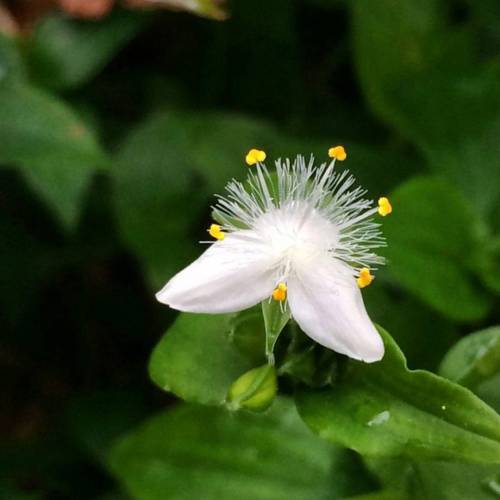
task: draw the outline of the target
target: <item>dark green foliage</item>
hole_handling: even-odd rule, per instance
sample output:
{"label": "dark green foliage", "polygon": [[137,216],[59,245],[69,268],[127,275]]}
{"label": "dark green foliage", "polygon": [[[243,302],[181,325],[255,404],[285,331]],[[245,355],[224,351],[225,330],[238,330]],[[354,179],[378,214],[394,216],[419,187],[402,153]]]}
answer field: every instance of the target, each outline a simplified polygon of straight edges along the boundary
{"label": "dark green foliage", "polygon": [[[229,19],[221,22],[176,12],[115,9],[107,18],[87,22],[52,12],[35,21],[32,32],[14,37],[0,36],[0,321],[1,417],[0,497],[15,500],[62,499],[81,500],[231,499],[488,500],[500,492],[500,139],[500,9],[494,0],[261,0],[231,2]],[[388,195],[395,211],[381,221],[387,241],[387,263],[363,294],[371,318],[385,328],[386,357],[372,366],[355,362],[313,343],[270,302],[260,306],[238,314],[218,316],[179,314],[156,302],[154,294],[169,278],[203,251],[215,197],[229,179],[246,177],[245,153],[254,146],[267,151],[269,164],[279,157],[314,154],[320,163],[327,160],[327,147],[343,143],[349,155],[339,168],[351,170],[373,199]],[[234,382],[246,373],[263,375],[263,389],[273,395],[276,372],[278,396],[270,408],[258,415],[235,407],[265,409],[251,383],[235,405]],[[211,0],[201,0],[197,8],[211,18],[221,16]]]}

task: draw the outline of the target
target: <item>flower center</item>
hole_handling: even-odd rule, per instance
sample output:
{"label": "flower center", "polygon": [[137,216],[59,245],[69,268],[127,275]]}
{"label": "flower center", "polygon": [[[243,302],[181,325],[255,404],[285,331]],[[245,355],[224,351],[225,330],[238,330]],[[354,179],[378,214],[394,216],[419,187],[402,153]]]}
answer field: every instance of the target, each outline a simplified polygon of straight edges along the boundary
{"label": "flower center", "polygon": [[264,241],[269,242],[272,254],[286,270],[286,274],[297,264],[306,260],[311,259],[334,248],[339,240],[339,233],[336,227],[307,202],[299,202],[295,201],[265,213],[256,220],[254,228],[260,235]]}

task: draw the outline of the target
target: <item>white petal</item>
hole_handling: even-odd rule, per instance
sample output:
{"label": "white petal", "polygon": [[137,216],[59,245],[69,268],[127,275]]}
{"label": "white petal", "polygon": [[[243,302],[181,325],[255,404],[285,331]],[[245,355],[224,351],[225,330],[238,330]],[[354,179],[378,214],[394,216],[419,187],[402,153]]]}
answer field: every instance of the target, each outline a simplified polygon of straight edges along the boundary
{"label": "white petal", "polygon": [[370,362],[378,361],[383,357],[384,349],[383,341],[368,316],[356,281],[345,264],[329,256],[324,256],[300,262],[295,267],[295,271],[288,279],[288,300],[293,316],[303,331],[315,341],[326,347],[355,359]]}
{"label": "white petal", "polygon": [[251,231],[239,231],[225,235],[225,239],[214,243],[195,261],[172,278],[156,296],[157,300],[174,308],[182,311],[202,313],[222,313],[239,311],[255,305],[271,294],[276,284],[276,277],[274,273],[275,259],[269,252],[267,246]]}

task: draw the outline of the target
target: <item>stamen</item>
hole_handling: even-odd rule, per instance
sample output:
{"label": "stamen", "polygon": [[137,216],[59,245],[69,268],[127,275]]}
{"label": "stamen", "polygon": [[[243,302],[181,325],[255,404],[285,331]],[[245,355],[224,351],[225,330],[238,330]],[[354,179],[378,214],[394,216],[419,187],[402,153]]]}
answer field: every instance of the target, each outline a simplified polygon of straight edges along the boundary
{"label": "stamen", "polygon": [[344,161],[346,159],[347,155],[345,150],[343,146],[334,146],[336,147],[331,147],[328,151],[328,156],[335,159],[340,161]]}
{"label": "stamen", "polygon": [[370,285],[374,278],[375,277],[371,274],[369,269],[367,268],[362,268],[359,272],[359,276],[357,279],[357,283],[359,287],[359,288],[363,288],[369,285]]}
{"label": "stamen", "polygon": [[246,163],[250,166],[263,162],[266,158],[266,154],[264,151],[256,149],[251,149],[247,154],[245,158]]}
{"label": "stamen", "polygon": [[380,197],[378,201],[378,212],[381,216],[385,216],[391,213],[392,211],[392,206],[389,201],[387,197]]}
{"label": "stamen", "polygon": [[[362,187],[356,187],[354,178],[347,170],[335,171],[336,160],[315,167],[313,156],[308,160],[299,155],[293,162],[288,159],[276,160],[276,174],[271,174],[263,163],[258,163],[249,171],[249,177],[245,183],[234,180],[228,183],[226,196],[218,196],[218,201],[213,209],[215,217],[225,232],[251,228],[260,234],[261,230],[259,219],[265,215],[270,224],[274,224],[275,216],[286,221],[285,228],[277,227],[277,231],[292,231],[292,239],[296,238],[313,216],[320,216],[332,224],[339,239],[332,248],[328,250],[330,255],[350,265],[356,280],[360,268],[374,269],[378,266],[384,264],[384,258],[374,253],[374,249],[385,246],[385,241],[379,229],[380,223],[371,218],[381,211],[379,204],[365,198],[366,192]],[[279,276],[286,282],[287,272],[280,272]]]}
{"label": "stamen", "polygon": [[223,240],[225,237],[225,233],[222,231],[220,226],[216,224],[212,224],[208,230],[208,233],[214,238],[218,240]]}
{"label": "stamen", "polygon": [[287,285],[285,283],[281,282],[280,282],[275,290],[273,291],[272,296],[274,300],[282,302],[286,300],[287,289]]}

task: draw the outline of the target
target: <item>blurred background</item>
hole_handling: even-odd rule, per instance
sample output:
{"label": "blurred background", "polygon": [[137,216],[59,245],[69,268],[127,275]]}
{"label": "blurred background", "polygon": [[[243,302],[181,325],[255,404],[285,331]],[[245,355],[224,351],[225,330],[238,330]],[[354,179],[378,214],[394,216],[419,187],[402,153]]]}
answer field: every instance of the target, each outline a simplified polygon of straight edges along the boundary
{"label": "blurred background", "polygon": [[[373,198],[390,195],[395,214],[384,222],[389,264],[364,294],[371,317],[390,331],[414,368],[436,369],[444,353],[463,335],[499,322],[500,276],[500,3],[495,0],[263,0],[226,2],[215,0],[21,0],[0,2],[0,327],[1,413],[0,497],[8,499],[126,499],[118,477],[108,471],[105,456],[111,443],[148,416],[177,402],[150,382],[147,371],[149,354],[177,314],[154,301],[154,292],[202,250],[197,241],[205,239],[213,193],[220,192],[229,178],[245,176],[244,154],[253,146],[266,150],[269,159],[312,153],[322,162],[330,145],[344,144],[349,158],[339,167],[351,170]],[[500,394],[491,391],[483,396],[491,405],[500,402]]]}

